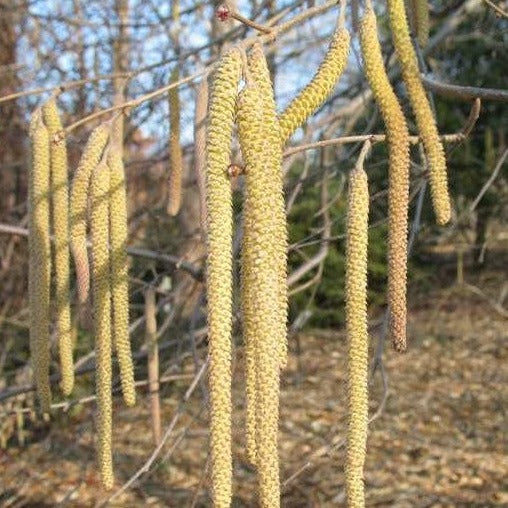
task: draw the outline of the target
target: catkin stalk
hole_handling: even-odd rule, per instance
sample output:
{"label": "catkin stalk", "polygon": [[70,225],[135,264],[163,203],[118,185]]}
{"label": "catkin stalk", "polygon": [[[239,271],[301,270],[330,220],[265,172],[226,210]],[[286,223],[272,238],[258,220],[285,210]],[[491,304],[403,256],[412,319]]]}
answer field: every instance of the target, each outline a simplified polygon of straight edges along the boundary
{"label": "catkin stalk", "polygon": [[278,251],[274,245],[277,241],[277,225],[273,218],[273,174],[270,170],[271,154],[266,141],[269,124],[265,123],[263,110],[259,107],[263,102],[261,92],[255,84],[248,84],[239,97],[237,115],[240,143],[245,164],[246,191],[243,210],[244,228],[242,251],[242,298],[244,317],[244,330],[254,354],[254,368],[256,376],[255,399],[256,407],[255,438],[255,462],[258,472],[260,506],[273,508],[280,505],[280,488],[278,450],[277,440],[278,436],[280,340],[278,322],[281,313],[277,311],[279,286],[279,280],[274,275],[274,256]]}
{"label": "catkin stalk", "polygon": [[73,351],[70,300],[70,272],[69,217],[68,173],[67,152],[65,138],[54,139],[55,135],[62,130],[62,125],[57,108],[56,100],[52,97],[43,107],[43,118],[49,134],[50,142],[51,175],[50,179],[51,187],[52,230],[54,237],[54,263],[57,318],[56,322],[61,371],[61,387],[64,395],[69,395],[72,391],[74,383]]}
{"label": "catkin stalk", "polygon": [[389,172],[389,244],[388,301],[390,312],[390,334],[395,350],[402,351],[406,350],[406,323],[407,319],[406,298],[407,252],[409,181],[409,134],[404,115],[396,96],[391,86],[386,73],[377,33],[376,15],[372,9],[368,7],[362,20],[360,28],[360,39],[366,75],[382,114],[386,129],[390,163]]}
{"label": "catkin stalk", "polygon": [[395,49],[400,62],[403,79],[406,85],[418,128],[430,167],[430,179],[432,199],[437,223],[444,226],[450,219],[451,213],[451,205],[448,190],[446,163],[444,149],[439,136],[432,110],[421,81],[416,55],[412,46],[405,11],[404,0],[388,0],[388,7],[390,22]]}
{"label": "catkin stalk", "polygon": [[367,259],[369,198],[367,176],[362,166],[358,165],[350,174],[349,184],[346,241],[346,322],[348,349],[348,382],[347,386],[348,400],[348,419],[346,465],[345,470],[347,503],[349,508],[360,508],[365,506],[364,493],[363,471],[366,453],[368,414],[368,339],[367,316]]}
{"label": "catkin stalk", "polygon": [[109,210],[110,232],[111,264],[112,314],[113,335],[114,343],[119,363],[123,397],[126,405],[131,407],[135,405],[136,399],[133,362],[132,358],[129,331],[128,269],[127,245],[128,237],[126,187],[124,165],[117,145],[112,144],[109,149],[107,161],[110,171],[110,201]]}
{"label": "catkin stalk", "polygon": [[349,32],[344,28],[343,23],[342,12],[338,25],[326,54],[318,70],[312,80],[287,107],[280,116],[281,141],[283,145],[290,137],[305,121],[326,99],[332,92],[338,79],[339,79],[346,66],[349,52],[350,38]]}
{"label": "catkin stalk", "polygon": [[232,492],[231,420],[232,414],[231,389],[231,358],[232,296],[232,230],[233,226],[231,185],[227,172],[229,166],[235,107],[242,60],[240,50],[234,49],[224,55],[214,74],[209,102],[206,177],[207,209],[207,291],[210,367],[209,374],[211,413],[210,435],[212,488],[214,505],[218,508],[230,507]]}
{"label": "catkin stalk", "polygon": [[[178,87],[172,87],[168,93],[170,122],[169,129],[169,158],[170,168],[167,211],[169,215],[173,216],[177,215],[181,207],[182,191],[183,156],[180,141],[180,115],[181,111]],[[176,82],[179,78],[179,71],[176,67],[171,74],[170,82]]]}
{"label": "catkin stalk", "polygon": [[42,412],[49,413],[51,403],[51,392],[49,374],[50,362],[49,339],[50,301],[50,277],[51,267],[50,244],[50,206],[49,202],[50,180],[50,156],[49,137],[47,129],[43,122],[40,108],[33,113],[30,124],[30,135],[32,147],[32,163],[29,170],[29,292],[30,314],[30,351],[37,393]]}
{"label": "catkin stalk", "polygon": [[109,222],[110,169],[103,159],[94,169],[91,181],[91,215],[90,220],[92,244],[92,272],[93,306],[96,358],[97,363],[96,374],[96,387],[98,407],[98,440],[97,445],[99,467],[102,483],[106,489],[112,488],[114,482],[112,456],[112,372],[111,355],[112,351],[111,334],[111,298],[110,275]]}
{"label": "catkin stalk", "polygon": [[71,243],[71,250],[76,270],[78,297],[79,302],[83,304],[87,301],[89,290],[89,268],[87,247],[86,224],[89,186],[92,173],[99,162],[109,137],[110,129],[106,124],[101,124],[93,130],[83,152],[80,162],[73,178],[70,199]]}

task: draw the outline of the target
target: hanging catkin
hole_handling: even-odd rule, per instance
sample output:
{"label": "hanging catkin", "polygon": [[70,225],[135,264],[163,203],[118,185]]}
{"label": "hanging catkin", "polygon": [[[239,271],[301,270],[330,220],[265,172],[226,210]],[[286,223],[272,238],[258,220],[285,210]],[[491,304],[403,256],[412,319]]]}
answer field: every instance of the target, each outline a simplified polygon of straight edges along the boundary
{"label": "hanging catkin", "polygon": [[278,434],[280,337],[279,330],[280,313],[277,309],[278,302],[279,280],[274,275],[274,257],[281,250],[276,248],[278,228],[273,216],[273,174],[270,169],[272,155],[268,147],[266,138],[270,125],[266,123],[261,105],[265,106],[261,90],[253,83],[247,85],[239,97],[237,115],[240,143],[245,164],[246,189],[243,211],[244,228],[242,251],[242,298],[244,317],[244,330],[254,354],[254,368],[256,372],[256,386],[255,461],[258,471],[260,506],[273,508],[280,505],[280,488],[277,438]]}
{"label": "hanging catkin", "polygon": [[274,223],[277,230],[276,237],[276,244],[277,252],[274,257],[277,263],[275,267],[276,274],[279,284],[277,310],[280,314],[278,321],[280,328],[278,341],[281,347],[280,358],[281,366],[285,366],[287,362],[287,322],[288,304],[287,281],[287,224],[283,183],[282,160],[282,147],[277,142],[278,136],[280,140],[280,126],[277,118],[274,94],[269,68],[261,44],[256,43],[250,52],[249,67],[252,77],[258,88],[262,98],[263,121],[266,132],[266,147],[269,156],[267,169],[270,173],[270,182],[273,186],[271,193],[273,200],[272,212],[274,216]]}
{"label": "hanging catkin", "polygon": [[110,169],[110,204],[109,208],[111,264],[112,318],[113,338],[119,365],[123,396],[125,403],[129,406],[134,406],[136,401],[134,372],[129,334],[128,269],[128,260],[126,251],[128,236],[126,187],[124,167],[120,150],[117,144],[110,144],[108,152],[107,162]]}
{"label": "hanging catkin", "polygon": [[112,458],[112,372],[111,355],[112,351],[111,334],[111,297],[110,274],[109,223],[110,170],[104,158],[93,171],[91,179],[91,206],[90,221],[92,245],[92,280],[94,325],[96,360],[96,388],[98,408],[97,428],[98,432],[97,445],[99,469],[103,485],[108,489],[112,487],[114,483]]}
{"label": "hanging catkin", "polygon": [[239,50],[234,49],[224,55],[214,73],[209,103],[206,153],[207,151],[206,176],[207,208],[207,271],[208,333],[210,360],[209,374],[211,413],[210,433],[212,486],[214,505],[218,508],[230,507],[232,492],[231,421],[232,413],[231,390],[231,337],[232,315],[232,200],[231,186],[227,170],[230,163],[230,155],[236,99],[241,70],[242,58]]}
{"label": "hanging catkin", "polygon": [[200,218],[201,228],[204,235],[206,232],[206,177],[205,173],[206,163],[206,124],[208,104],[208,76],[204,76],[197,90],[195,105],[194,130],[194,171],[199,193],[200,211]]}
{"label": "hanging catkin", "polygon": [[50,139],[50,149],[51,171],[50,183],[51,187],[52,230],[54,237],[54,263],[56,302],[56,323],[61,370],[61,387],[64,395],[69,395],[72,391],[74,383],[73,352],[70,300],[70,270],[69,221],[68,168],[66,142],[65,138],[54,139],[56,134],[63,129],[59,115],[55,98],[51,98],[43,107],[43,117]]}
{"label": "hanging catkin", "polygon": [[[182,183],[183,161],[182,150],[180,142],[180,104],[178,87],[174,87],[169,90],[168,95],[170,124],[169,125],[169,163],[170,167],[167,211],[169,215],[173,216],[177,215],[180,209],[182,196]],[[177,67],[171,72],[170,82],[173,83],[179,80],[179,72]]]}
{"label": "hanging catkin", "polygon": [[93,130],[83,152],[80,162],[73,178],[70,201],[71,250],[76,270],[78,297],[80,303],[85,303],[88,297],[89,289],[89,268],[87,248],[86,223],[89,185],[92,172],[99,162],[109,137],[110,129],[107,124],[101,124]]}
{"label": "hanging catkin", "polygon": [[367,8],[360,27],[360,39],[366,75],[383,117],[386,128],[390,163],[389,172],[389,259],[388,282],[388,300],[390,311],[390,334],[395,350],[402,351],[406,349],[406,322],[407,318],[406,301],[407,245],[407,227],[409,188],[409,134],[403,112],[387,77],[377,33],[376,16],[372,8]]}
{"label": "hanging catkin", "polygon": [[430,20],[429,17],[429,5],[428,0],[414,0],[413,4],[415,11],[414,15],[416,36],[419,44],[421,47],[425,47],[428,41],[429,35]]}
{"label": "hanging catkin", "polygon": [[49,338],[50,303],[50,277],[51,267],[50,244],[50,206],[49,202],[50,180],[50,159],[49,134],[43,122],[41,110],[37,109],[32,116],[30,124],[30,135],[32,147],[32,161],[29,171],[29,200],[28,204],[29,216],[29,293],[30,315],[30,351],[35,383],[39,401],[42,411],[46,413],[50,411],[51,393],[49,374],[50,363]]}
{"label": "hanging catkin", "polygon": [[[260,92],[263,122],[266,142],[265,147],[266,155],[265,159],[266,184],[272,187],[265,192],[272,200],[270,207],[272,213],[271,224],[274,229],[272,245],[273,249],[272,264],[273,278],[278,281],[277,299],[271,299],[274,310],[277,314],[276,329],[272,331],[275,342],[279,347],[280,363],[282,367],[287,362],[287,333],[286,329],[287,315],[287,232],[281,163],[282,155],[282,147],[279,142],[280,132],[275,110],[275,104],[269,71],[264,53],[260,44],[255,44],[249,56],[249,71]],[[247,455],[250,462],[256,465],[256,392],[256,376],[255,347],[257,332],[253,317],[256,313],[257,301],[246,293],[247,285],[242,282],[242,306],[244,322],[244,335],[246,347],[246,380],[247,416],[246,421]]]}
{"label": "hanging catkin", "polygon": [[305,121],[326,99],[332,92],[337,81],[340,77],[346,66],[348,57],[350,41],[350,34],[344,26],[343,12],[341,12],[338,25],[326,54],[318,70],[312,80],[287,107],[280,116],[281,139],[283,144],[287,141],[297,128],[301,126]]}
{"label": "hanging catkin", "polygon": [[363,471],[366,453],[368,414],[368,391],[367,387],[368,371],[367,289],[367,258],[369,197],[367,176],[363,168],[363,164],[359,164],[350,174],[349,182],[346,245],[346,322],[348,349],[348,383],[347,387],[348,397],[348,421],[346,463],[345,472],[347,501],[348,507],[356,508],[365,507],[364,492]]}
{"label": "hanging catkin", "polygon": [[450,220],[451,212],[451,207],[448,189],[445,154],[438,132],[435,120],[421,81],[416,55],[412,46],[405,11],[404,0],[388,0],[390,22],[395,49],[400,62],[403,79],[406,85],[418,127],[430,168],[430,180],[433,205],[438,225],[444,225]]}

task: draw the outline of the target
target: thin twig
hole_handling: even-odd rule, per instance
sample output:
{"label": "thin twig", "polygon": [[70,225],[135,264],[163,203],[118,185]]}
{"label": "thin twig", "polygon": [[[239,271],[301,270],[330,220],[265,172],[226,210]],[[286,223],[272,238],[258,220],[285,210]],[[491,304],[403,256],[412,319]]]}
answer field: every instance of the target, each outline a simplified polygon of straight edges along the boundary
{"label": "thin twig", "polygon": [[497,163],[491,175],[478,194],[476,198],[473,202],[469,208],[469,213],[473,212],[487,191],[499,174],[500,170],[504,163],[506,158],[508,157],[508,147],[503,153]]}
{"label": "thin twig", "polygon": [[487,101],[493,101],[508,102],[508,90],[485,88],[479,87],[454,85],[443,83],[422,74],[422,82],[426,88],[438,94],[438,95],[465,101],[469,101],[478,98]]}
{"label": "thin twig", "polygon": [[508,13],[498,6],[493,2],[489,0],[484,0],[485,3],[495,10],[498,15],[504,17],[508,19]]}
{"label": "thin twig", "polygon": [[101,507],[105,506],[118,497],[137,481],[141,476],[149,471],[151,466],[158,456],[160,452],[172,433],[183,412],[185,405],[191,396],[208,366],[208,361],[202,364],[203,365],[199,372],[194,376],[194,379],[182,399],[160,442],[140,469],[112,495],[102,503],[97,506]]}
{"label": "thin twig", "polygon": [[[167,263],[177,269],[180,269],[190,274],[198,281],[202,281],[204,277],[203,269],[192,264],[186,261],[180,257],[168,254],[164,254],[138,247],[127,247],[127,254],[133,257],[139,257]],[[18,235],[24,237],[28,237],[28,229],[13,225],[0,223],[0,233]]]}

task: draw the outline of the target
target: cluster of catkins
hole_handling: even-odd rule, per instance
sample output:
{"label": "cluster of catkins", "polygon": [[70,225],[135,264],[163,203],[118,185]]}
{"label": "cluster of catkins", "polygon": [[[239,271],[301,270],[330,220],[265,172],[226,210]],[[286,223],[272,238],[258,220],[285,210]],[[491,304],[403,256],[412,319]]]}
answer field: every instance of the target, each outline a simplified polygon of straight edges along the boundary
{"label": "cluster of catkins", "polygon": [[[232,141],[236,122],[244,166],[243,237],[241,255],[241,304],[246,361],[246,455],[257,471],[260,506],[273,508],[281,505],[278,452],[279,375],[287,360],[287,233],[282,170],[283,148],[294,132],[327,99],[347,65],[350,40],[342,12],[329,48],[313,79],[281,113],[277,114],[270,74],[261,43],[257,41],[247,54],[239,47],[226,51],[215,68],[208,97],[206,82],[201,85],[196,108],[196,167],[205,166],[205,176],[197,172],[199,188],[206,194],[206,203],[202,203],[202,221],[207,231],[207,288],[210,366],[211,440],[212,487],[214,504],[220,508],[230,507],[232,496],[232,368],[233,212],[230,173]],[[66,147],[54,98],[34,113],[31,123],[33,162],[30,172],[30,265],[29,288],[31,315],[30,340],[37,391],[44,412],[51,407],[49,338],[52,258],[50,236],[53,231],[56,316],[63,393],[69,395],[73,386],[69,251],[74,259],[79,304],[89,300],[90,274],[87,241],[87,218],[90,224],[92,255],[92,295],[96,338],[99,462],[103,483],[110,488],[113,482],[111,439],[112,415],[111,382],[111,355],[114,344],[119,362],[124,400],[129,406],[135,403],[134,377],[128,332],[128,279],[126,249],[127,233],[125,179],[120,146],[111,133],[114,123],[100,125],[92,132],[73,179],[69,200]],[[346,241],[346,323],[348,342],[348,425],[345,475],[348,506],[365,506],[363,476],[367,437],[368,409],[367,251],[369,196],[367,176],[363,168],[365,149],[350,174]],[[386,127],[389,158],[389,281],[390,335],[396,351],[406,350],[406,287],[409,178],[409,133],[403,111],[387,77],[377,31],[375,14],[369,0],[359,27],[365,72]],[[433,114],[421,82],[417,59],[412,44],[403,0],[387,0],[393,41],[428,163],[434,208],[438,224],[446,224],[451,212],[447,186],[446,161]],[[182,157],[180,142],[180,102],[175,87],[169,93],[171,170],[168,197],[168,213],[175,216],[181,207]],[[428,7],[423,0],[414,0],[413,18],[420,43],[426,43],[428,30]],[[178,80],[177,70],[170,79]]]}
{"label": "cluster of catkins", "polygon": [[[126,189],[121,147],[112,138],[112,124],[99,125],[91,134],[73,179],[69,197],[66,146],[55,98],[51,99],[33,113],[30,128],[33,160],[29,174],[29,292],[30,314],[30,348],[36,388],[41,408],[44,413],[49,413],[51,405],[50,367],[51,275],[54,271],[54,297],[56,317],[56,327],[60,356],[62,393],[67,396],[71,394],[74,382],[73,349],[74,334],[71,322],[70,251],[73,257],[76,275],[79,305],[85,305],[89,299],[90,273],[87,240],[87,220],[91,231],[91,278],[96,358],[96,377],[98,409],[98,461],[103,484],[108,488],[113,485],[112,450],[112,349],[114,344],[118,358],[124,400],[129,407],[135,404],[135,383],[129,336]],[[54,234],[54,243],[50,242],[50,233]]]}
{"label": "cluster of catkins", "polygon": [[[350,37],[341,17],[324,60],[313,79],[282,113],[277,114],[269,73],[261,44],[255,43],[246,60],[241,49],[234,48],[222,56],[213,76],[209,101],[206,149],[207,279],[210,367],[212,483],[214,504],[218,507],[230,507],[232,490],[231,418],[232,245],[233,225],[231,184],[228,171],[235,120],[244,161],[245,184],[243,214],[243,239],[241,257],[241,305],[246,356],[246,450],[248,459],[257,468],[260,505],[266,507],[280,506],[280,488],[277,446],[279,375],[287,356],[286,329],[287,307],[286,262],[287,239],[281,166],[283,146],[293,133],[328,97],[347,64]],[[346,490],[349,507],[364,506],[363,472],[366,450],[368,414],[367,376],[368,358],[367,305],[367,251],[369,192],[362,157],[350,174],[347,227],[346,310],[348,345],[348,437],[346,473]],[[395,350],[406,350],[406,301],[407,227],[409,184],[409,134],[404,114],[387,76],[377,32],[376,16],[368,1],[360,28],[360,39],[366,75],[386,126],[390,165],[389,180],[389,281],[390,333]],[[451,218],[444,153],[430,105],[422,86],[415,51],[412,46],[403,0],[389,0],[388,4],[393,40],[429,166],[433,202],[438,224],[445,224]],[[429,20],[421,6],[417,18],[419,38],[424,43]],[[243,76],[244,85],[238,93]]]}

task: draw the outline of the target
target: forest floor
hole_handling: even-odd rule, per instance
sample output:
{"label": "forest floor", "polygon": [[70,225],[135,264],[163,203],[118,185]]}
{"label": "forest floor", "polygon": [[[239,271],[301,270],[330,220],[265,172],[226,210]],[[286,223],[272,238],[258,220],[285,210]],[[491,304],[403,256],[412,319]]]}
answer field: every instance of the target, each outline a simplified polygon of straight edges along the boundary
{"label": "forest floor", "polygon": [[[473,507],[508,506],[508,330],[506,314],[470,289],[452,286],[427,290],[413,297],[409,323],[409,352],[398,356],[387,347],[383,361],[388,381],[388,393],[382,413],[370,424],[365,479],[368,506],[389,507]],[[88,404],[57,416],[52,425],[35,425],[27,431],[25,446],[19,446],[13,437],[7,450],[0,451],[0,507],[100,506],[141,467],[153,451],[147,393],[140,391],[137,408],[126,409],[119,398],[115,400],[114,437],[116,480],[113,492],[102,491],[94,463],[93,406]],[[300,335],[301,355],[297,359],[294,340],[289,364],[282,377],[280,433],[280,457],[284,507],[324,507],[345,506],[343,472],[344,465],[346,350],[343,331],[313,331]],[[108,505],[125,507],[148,506],[174,507],[211,506],[207,481],[207,414],[199,385],[185,405],[178,409],[190,381],[182,379],[164,387],[162,394],[163,432],[177,413],[179,417],[150,472]],[[239,347],[236,357],[234,435],[235,507],[255,507],[255,473],[244,457],[242,351]],[[502,274],[484,275],[480,285],[491,301],[498,297]],[[371,381],[370,412],[374,416],[384,395],[379,371]],[[371,329],[372,355],[381,326]],[[183,364],[180,372],[194,373],[194,364],[190,361]]]}

